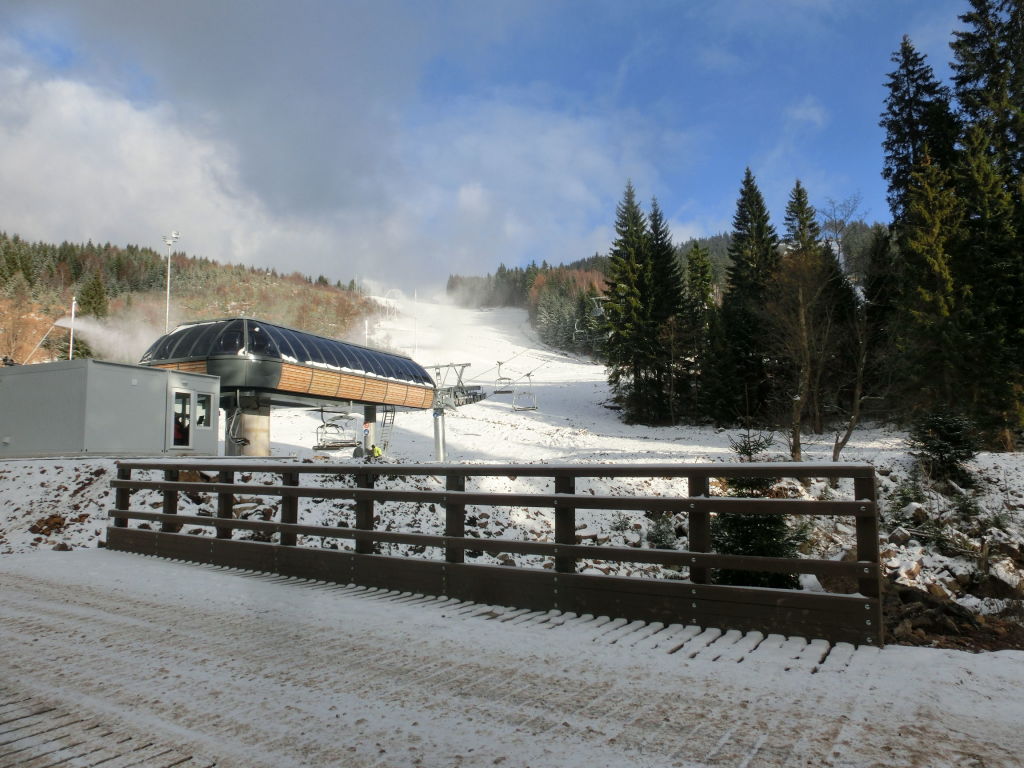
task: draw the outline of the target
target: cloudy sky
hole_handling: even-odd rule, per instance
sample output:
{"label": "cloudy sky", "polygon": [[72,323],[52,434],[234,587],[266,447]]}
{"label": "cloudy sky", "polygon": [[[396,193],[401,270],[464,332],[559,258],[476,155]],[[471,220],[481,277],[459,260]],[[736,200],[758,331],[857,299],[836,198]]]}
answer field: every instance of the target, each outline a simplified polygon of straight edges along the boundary
{"label": "cloudy sky", "polygon": [[677,239],[728,230],[744,168],[752,168],[778,223],[794,179],[801,178],[817,206],[859,194],[867,220],[886,220],[879,122],[891,54],[908,33],[941,77],[948,73],[948,41],[967,0],[290,0],[178,0],[174,2],[1,0],[0,19],[0,229],[35,240],[133,243],[162,248],[161,234],[181,230],[180,248],[190,254],[341,279],[373,279],[404,289],[441,285],[450,273],[484,274],[501,263],[564,262],[608,250],[615,206],[629,178],[644,201],[657,196]]}

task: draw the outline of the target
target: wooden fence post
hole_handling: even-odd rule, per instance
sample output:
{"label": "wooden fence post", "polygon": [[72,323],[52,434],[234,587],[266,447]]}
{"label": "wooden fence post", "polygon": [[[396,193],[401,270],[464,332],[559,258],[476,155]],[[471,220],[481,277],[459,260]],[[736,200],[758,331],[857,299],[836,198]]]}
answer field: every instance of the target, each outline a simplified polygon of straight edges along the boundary
{"label": "wooden fence post", "polygon": [[[372,499],[360,499],[355,502],[356,512],[356,528],[367,530],[374,530],[374,504]],[[372,474],[355,474],[356,488],[373,488],[377,476]],[[375,550],[375,542],[367,540],[357,539],[355,543],[355,552],[362,554],[373,554]]]}
{"label": "wooden fence post", "polygon": [[[130,500],[132,492],[130,488],[117,488],[115,494],[115,506],[117,510],[128,511],[130,508]],[[119,465],[117,468],[117,480],[130,481],[132,472],[131,468]],[[128,523],[128,519],[123,517],[115,517],[113,523],[114,527],[127,527]]]}
{"label": "wooden fence post", "polygon": [[[280,522],[287,524],[296,524],[298,520],[298,497],[294,495],[282,495]],[[295,472],[282,472],[282,485],[294,487],[299,485],[299,474]],[[295,533],[281,531],[279,539],[280,544],[284,546],[295,546],[297,539]]]}
{"label": "wooden fence post", "polygon": [[[178,501],[179,493],[177,490],[165,489],[163,493],[163,500],[162,513],[166,515],[176,515],[178,510]],[[181,524],[171,523],[167,521],[163,521],[161,525],[161,532],[175,533],[181,530]],[[179,470],[164,470],[164,480],[168,482],[174,482],[179,480]]]}
{"label": "wooden fence post", "polygon": [[[555,544],[561,544],[576,545],[576,507],[564,506],[559,506],[554,509],[555,517]],[[575,478],[571,475],[555,475],[555,494],[575,494]],[[576,558],[567,556],[555,556],[555,571],[563,573],[576,573]]]}
{"label": "wooden fence post", "polygon": [[[234,516],[234,494],[230,492],[219,492],[217,503],[217,517],[221,519],[232,519]],[[234,471],[223,470],[219,472],[218,481],[222,484],[234,484]],[[229,527],[219,526],[216,529],[216,538],[221,539],[231,539],[233,534],[233,529]]]}
{"label": "wooden fence post", "polygon": [[[710,552],[711,548],[710,521],[710,512],[691,509],[688,513],[688,550],[692,552]],[[706,475],[689,475],[688,480],[688,496],[693,497],[710,497],[710,478]],[[690,567],[690,581],[694,583],[708,583],[708,569],[704,567]]]}
{"label": "wooden fence post", "polygon": [[[868,516],[856,516],[857,561],[879,565],[880,559],[878,541],[878,515],[876,478],[873,472],[870,477],[858,477],[854,479],[854,500],[872,505],[872,514]],[[877,610],[869,613],[865,620],[865,637],[871,643],[875,637],[880,646],[884,641],[884,626],[882,620],[881,597],[881,573],[874,577],[864,576],[858,579],[858,591],[865,597],[878,599]]]}
{"label": "wooden fence post", "polygon": [[[445,536],[456,538],[465,538],[465,505],[445,502]],[[466,481],[465,475],[449,473],[446,477],[446,490],[460,492],[465,491]],[[463,563],[465,559],[465,548],[448,546],[445,550],[445,560],[450,563]]]}

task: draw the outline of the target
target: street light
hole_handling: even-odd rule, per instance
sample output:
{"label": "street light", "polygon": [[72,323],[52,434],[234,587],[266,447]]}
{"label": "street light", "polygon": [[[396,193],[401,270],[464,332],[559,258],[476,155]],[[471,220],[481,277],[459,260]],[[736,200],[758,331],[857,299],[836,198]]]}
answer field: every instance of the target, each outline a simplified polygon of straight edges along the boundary
{"label": "street light", "polygon": [[167,267],[166,290],[165,334],[169,332],[170,287],[171,283],[171,247],[180,237],[179,231],[173,231],[168,235],[162,237],[167,247]]}

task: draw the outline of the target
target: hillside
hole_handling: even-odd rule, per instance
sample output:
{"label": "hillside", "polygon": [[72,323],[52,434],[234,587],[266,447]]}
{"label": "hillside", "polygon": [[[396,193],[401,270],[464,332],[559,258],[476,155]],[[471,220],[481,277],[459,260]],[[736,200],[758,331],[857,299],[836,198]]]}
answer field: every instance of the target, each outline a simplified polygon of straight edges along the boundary
{"label": "hillside", "polygon": [[[76,342],[76,355],[133,363],[165,329],[167,256],[135,246],[30,243],[0,231],[0,353],[20,363],[66,357],[68,342],[67,322],[54,323],[70,316],[72,297],[77,297],[80,335]],[[244,315],[340,339],[362,329],[360,320],[380,312],[380,306],[360,292],[354,282],[333,284],[326,278],[234,265],[174,252],[171,257],[171,328],[179,322]]]}
{"label": "hillside", "polygon": [[[495,395],[447,414],[447,459],[456,462],[711,462],[736,460],[728,445],[733,432],[706,427],[649,427],[623,424],[610,404],[604,368],[585,358],[553,352],[537,342],[521,309],[469,310],[438,303],[404,301],[396,315],[378,320],[369,341],[405,352],[424,365],[468,361],[467,381],[492,392],[498,359],[520,390],[532,389],[539,408],[533,412],[512,409],[513,395]],[[970,466],[979,483],[970,495],[974,512],[966,512],[932,488],[923,489],[922,501],[908,502],[916,464],[902,432],[884,427],[858,429],[843,455],[843,461],[870,461],[878,470],[883,512],[883,563],[891,589],[890,631],[898,642],[979,648],[1024,647],[1024,632],[1010,620],[1021,615],[1021,583],[1024,573],[1024,457],[1018,453],[981,453]],[[114,466],[111,460],[8,461],[0,465],[1,552],[14,553],[36,549],[95,547],[112,497],[106,484]],[[352,461],[348,454],[314,452],[319,413],[299,410],[274,411],[271,432],[274,456],[313,461]],[[429,411],[399,414],[386,461],[401,463],[433,461],[433,418]],[[478,530],[482,536],[544,537],[551,525],[539,511],[523,511],[498,514]],[[615,531],[608,516],[580,512],[581,534],[633,546],[643,541],[649,521],[638,514],[626,531]],[[841,524],[824,524],[814,530],[805,554],[839,559],[853,547],[853,530]],[[391,510],[393,528],[435,531],[440,519],[413,506]],[[303,501],[302,519],[334,525],[348,512],[341,506]],[[807,462],[830,459],[832,435],[808,436],[805,452]],[[636,489],[655,495],[686,492],[663,480],[651,480]],[[796,493],[820,496],[831,493],[823,483],[791,489]],[[246,513],[257,515],[272,511],[253,500]],[[678,545],[685,548],[686,534],[682,519],[677,521]],[[199,499],[195,509],[212,510],[212,499]],[[772,450],[772,459],[785,459],[784,443]],[[507,491],[513,481],[493,480]],[[804,588],[822,589],[811,580]]]}

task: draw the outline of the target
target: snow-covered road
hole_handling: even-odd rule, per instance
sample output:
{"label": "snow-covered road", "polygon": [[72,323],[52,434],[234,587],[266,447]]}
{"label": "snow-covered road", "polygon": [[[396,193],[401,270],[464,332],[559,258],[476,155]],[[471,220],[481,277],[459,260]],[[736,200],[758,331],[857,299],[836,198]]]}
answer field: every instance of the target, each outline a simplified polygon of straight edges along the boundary
{"label": "snow-covered road", "polygon": [[[1018,766],[1024,750],[1023,653],[1005,652],[982,655],[906,647],[862,648],[788,639],[560,615],[536,614],[170,562],[103,550],[6,555],[0,561],[0,696],[41,706],[85,724],[101,722],[115,737],[158,746],[190,766],[215,761],[218,766],[740,766],[983,766],[990,768]],[[49,765],[45,757],[29,763],[44,741],[18,741],[17,722],[5,724],[0,705],[0,765]],[[60,765],[94,765],[100,758],[85,756]]]}

